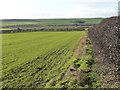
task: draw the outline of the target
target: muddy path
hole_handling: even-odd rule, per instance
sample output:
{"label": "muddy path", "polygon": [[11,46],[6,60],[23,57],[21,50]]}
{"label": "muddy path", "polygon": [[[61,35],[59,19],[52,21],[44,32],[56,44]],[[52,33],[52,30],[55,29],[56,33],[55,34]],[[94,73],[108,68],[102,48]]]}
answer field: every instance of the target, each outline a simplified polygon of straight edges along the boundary
{"label": "muddy path", "polygon": [[87,33],[86,31],[82,38],[81,37],[76,48],[74,51],[74,52],[73,56],[77,58],[82,57],[80,56],[86,55],[86,43]]}

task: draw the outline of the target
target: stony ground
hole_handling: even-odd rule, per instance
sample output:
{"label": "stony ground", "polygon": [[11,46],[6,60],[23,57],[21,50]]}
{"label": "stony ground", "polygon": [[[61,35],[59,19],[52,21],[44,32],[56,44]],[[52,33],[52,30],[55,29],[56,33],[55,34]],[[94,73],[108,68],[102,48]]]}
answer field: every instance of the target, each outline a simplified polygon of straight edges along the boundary
{"label": "stony ground", "polygon": [[119,22],[118,17],[112,17],[110,18],[104,19],[100,24],[95,26],[89,30],[89,36],[92,42],[94,51],[94,55],[96,56],[96,61],[97,67],[96,71],[98,72],[100,76],[99,80],[102,85],[102,87],[106,87],[108,88],[112,87],[116,88],[120,87],[119,80],[120,82],[120,62],[119,64],[120,56],[120,28],[118,27],[120,23]]}

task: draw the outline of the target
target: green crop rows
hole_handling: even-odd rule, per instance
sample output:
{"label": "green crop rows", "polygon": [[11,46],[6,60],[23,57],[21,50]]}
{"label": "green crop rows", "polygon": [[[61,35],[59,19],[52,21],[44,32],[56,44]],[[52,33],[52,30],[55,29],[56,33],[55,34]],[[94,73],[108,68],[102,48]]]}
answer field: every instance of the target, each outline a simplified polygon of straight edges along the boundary
{"label": "green crop rows", "polygon": [[75,57],[73,57],[73,52],[80,39],[83,35],[86,32],[80,31],[82,32],[39,32],[25,33],[7,34],[3,34],[2,36],[3,40],[2,49],[3,47],[2,66],[2,70],[3,74],[2,79],[3,83],[3,87],[15,88],[18,87],[34,87],[32,88],[41,87],[57,87],[58,82],[61,80],[63,75],[70,66],[74,61]]}

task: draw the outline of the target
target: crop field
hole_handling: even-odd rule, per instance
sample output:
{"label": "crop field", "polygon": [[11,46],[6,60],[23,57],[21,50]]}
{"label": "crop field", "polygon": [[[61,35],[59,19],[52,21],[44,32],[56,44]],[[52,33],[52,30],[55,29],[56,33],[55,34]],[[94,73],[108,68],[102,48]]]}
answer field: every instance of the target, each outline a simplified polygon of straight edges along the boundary
{"label": "crop field", "polygon": [[67,70],[76,59],[76,58],[74,55],[75,48],[76,48],[79,43],[79,41],[83,36],[86,33],[83,31],[77,31],[75,32],[36,32],[9,34],[3,34],[2,37],[3,38],[2,45],[3,50],[2,63],[2,69],[3,75],[2,79],[3,83],[3,87],[15,88],[22,87],[34,87],[32,88],[41,87],[59,87],[63,85],[60,82],[62,79],[64,75]]}
{"label": "crop field", "polygon": [[76,19],[78,18],[74,19],[7,19],[2,21],[2,27],[0,27],[0,31],[2,31],[1,36],[2,34],[2,77],[0,78],[2,81],[2,87],[5,88],[65,88],[82,88],[95,87],[99,87],[99,84],[98,84],[96,79],[97,75],[93,71],[94,67],[95,68],[93,64],[94,60],[91,43],[87,35],[88,29],[90,27],[101,22],[102,18],[84,18]]}

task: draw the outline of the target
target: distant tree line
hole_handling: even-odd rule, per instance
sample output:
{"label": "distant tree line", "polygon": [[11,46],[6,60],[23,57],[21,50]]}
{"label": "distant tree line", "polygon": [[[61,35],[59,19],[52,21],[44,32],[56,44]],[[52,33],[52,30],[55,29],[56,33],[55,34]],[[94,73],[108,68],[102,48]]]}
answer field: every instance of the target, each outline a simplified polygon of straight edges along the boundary
{"label": "distant tree line", "polygon": [[49,28],[35,29],[24,29],[18,28],[15,30],[2,30],[0,33],[11,33],[24,32],[32,32],[45,31],[84,31],[86,29],[84,28]]}

